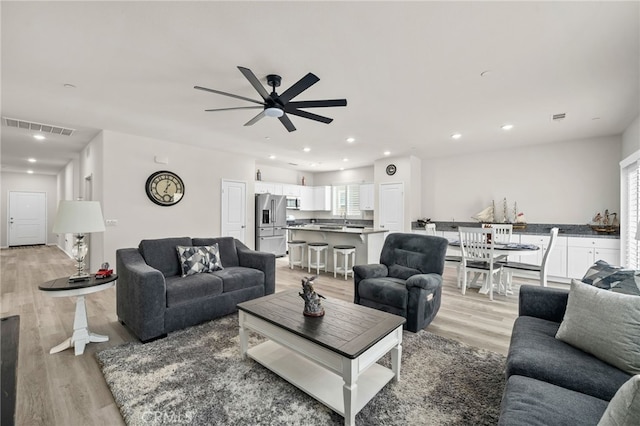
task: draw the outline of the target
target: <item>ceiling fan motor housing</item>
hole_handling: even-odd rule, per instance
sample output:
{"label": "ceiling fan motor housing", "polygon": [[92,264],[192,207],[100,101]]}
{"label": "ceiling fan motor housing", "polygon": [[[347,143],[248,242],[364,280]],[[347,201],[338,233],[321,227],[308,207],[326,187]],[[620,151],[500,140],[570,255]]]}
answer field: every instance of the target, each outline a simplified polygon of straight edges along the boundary
{"label": "ceiling fan motor housing", "polygon": [[281,84],[281,76],[274,74],[270,74],[266,77],[268,85],[274,88],[280,86]]}

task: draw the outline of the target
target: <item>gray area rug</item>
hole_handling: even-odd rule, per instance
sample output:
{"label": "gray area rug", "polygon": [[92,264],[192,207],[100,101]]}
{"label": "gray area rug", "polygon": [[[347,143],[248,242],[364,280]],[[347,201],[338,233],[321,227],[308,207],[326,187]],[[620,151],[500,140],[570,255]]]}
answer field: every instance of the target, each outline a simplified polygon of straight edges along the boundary
{"label": "gray area rug", "polygon": [[[135,342],[101,351],[96,355],[107,383],[126,423],[130,425],[190,424],[203,425],[344,425],[343,418],[252,360],[241,361],[239,353],[238,316],[234,314],[194,327],[173,333],[167,337],[144,345]],[[496,425],[498,419],[501,397],[505,382],[504,375],[505,356],[476,348],[424,331],[415,334],[404,332],[401,379],[398,383],[391,382],[356,415],[356,423],[363,425]],[[252,334],[249,347],[262,341],[261,337]],[[378,362],[390,367],[390,359],[388,354]]]}

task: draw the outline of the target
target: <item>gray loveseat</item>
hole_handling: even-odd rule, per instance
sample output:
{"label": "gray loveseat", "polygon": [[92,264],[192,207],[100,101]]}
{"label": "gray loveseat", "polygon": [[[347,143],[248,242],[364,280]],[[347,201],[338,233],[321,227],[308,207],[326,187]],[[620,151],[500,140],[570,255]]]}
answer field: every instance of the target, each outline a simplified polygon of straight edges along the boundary
{"label": "gray loveseat", "polygon": [[555,338],[565,313],[569,292],[565,290],[532,286],[521,286],[519,298],[519,316],[514,325],[507,360],[506,372],[507,382],[503,396],[499,425],[517,426],[550,425],[596,425],[603,415],[610,401],[621,386],[630,379],[631,375],[599,359]]}
{"label": "gray loveseat", "polygon": [[[120,322],[124,324],[143,342],[167,335],[167,333],[235,312],[238,303],[273,293],[275,289],[275,255],[254,251],[232,237],[210,238],[195,238],[183,237],[146,240],[141,241],[138,248],[125,248],[116,250],[116,264],[118,279],[116,288],[117,300],[117,315]],[[200,273],[183,277],[176,246],[210,246],[217,243],[223,270],[207,273]]]}

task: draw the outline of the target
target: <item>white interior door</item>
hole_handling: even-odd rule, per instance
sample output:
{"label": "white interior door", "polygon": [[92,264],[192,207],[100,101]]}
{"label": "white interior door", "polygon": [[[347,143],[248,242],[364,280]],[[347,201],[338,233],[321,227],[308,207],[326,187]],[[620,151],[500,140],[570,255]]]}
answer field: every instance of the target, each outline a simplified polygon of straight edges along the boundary
{"label": "white interior door", "polygon": [[46,193],[36,192],[17,192],[11,191],[9,194],[9,246],[33,245],[40,244],[46,244]]}
{"label": "white interior door", "polygon": [[404,198],[403,183],[387,183],[379,185],[379,227],[390,232],[404,232]]}
{"label": "white interior door", "polygon": [[231,236],[244,243],[246,236],[246,183],[241,181],[223,180],[222,183],[221,218],[222,222],[221,229],[222,236]]}

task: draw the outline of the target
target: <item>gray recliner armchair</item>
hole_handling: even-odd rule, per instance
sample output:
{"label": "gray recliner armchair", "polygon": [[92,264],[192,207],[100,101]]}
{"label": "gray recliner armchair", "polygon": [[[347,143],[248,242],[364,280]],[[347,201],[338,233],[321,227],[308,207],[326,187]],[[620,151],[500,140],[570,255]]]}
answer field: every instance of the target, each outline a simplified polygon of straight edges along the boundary
{"label": "gray recliner armchair", "polygon": [[380,257],[380,264],[358,265],[354,266],[354,303],[395,314],[406,318],[405,328],[413,333],[426,327],[435,317],[441,304],[442,286],[442,277],[448,241],[444,238],[435,236],[404,233],[392,233],[386,238]]}

